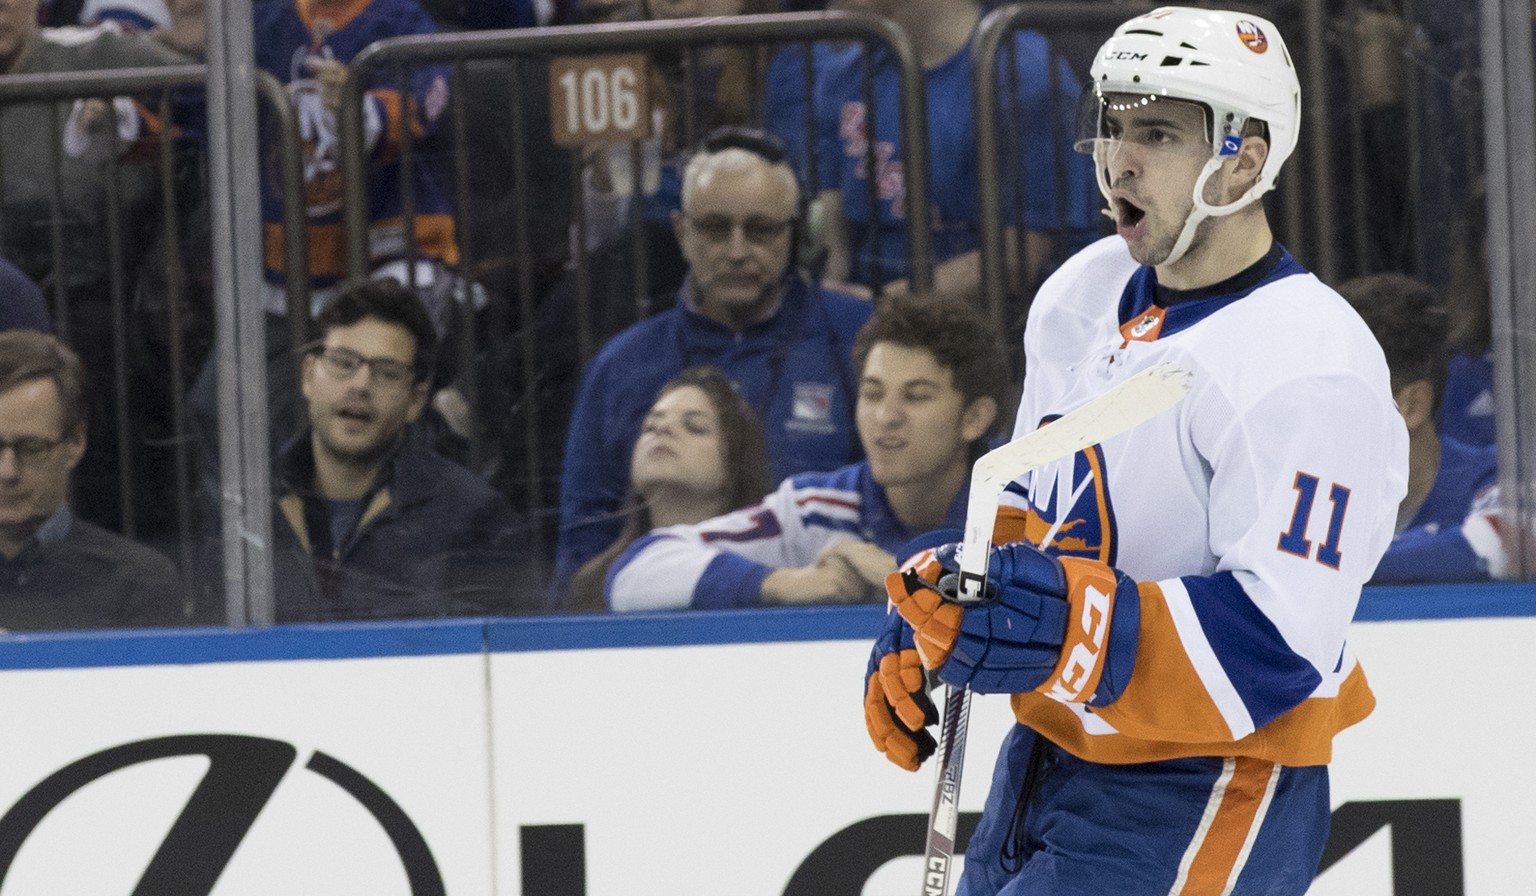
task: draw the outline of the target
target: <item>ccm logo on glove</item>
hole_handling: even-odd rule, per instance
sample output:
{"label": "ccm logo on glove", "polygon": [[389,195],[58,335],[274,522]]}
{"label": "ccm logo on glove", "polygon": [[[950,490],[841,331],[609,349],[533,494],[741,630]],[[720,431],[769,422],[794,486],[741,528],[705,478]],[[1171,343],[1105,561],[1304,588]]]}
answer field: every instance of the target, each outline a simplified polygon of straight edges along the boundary
{"label": "ccm logo on glove", "polygon": [[1068,557],[1060,560],[1076,593],[1068,594],[1069,603],[1079,609],[1074,625],[1070,620],[1064,640],[1061,661],[1053,675],[1038,689],[1047,696],[1062,703],[1082,701],[1084,694],[1092,695],[1102,672],[1103,653],[1112,615],[1112,596],[1117,586],[1116,577],[1110,568],[1101,564]]}

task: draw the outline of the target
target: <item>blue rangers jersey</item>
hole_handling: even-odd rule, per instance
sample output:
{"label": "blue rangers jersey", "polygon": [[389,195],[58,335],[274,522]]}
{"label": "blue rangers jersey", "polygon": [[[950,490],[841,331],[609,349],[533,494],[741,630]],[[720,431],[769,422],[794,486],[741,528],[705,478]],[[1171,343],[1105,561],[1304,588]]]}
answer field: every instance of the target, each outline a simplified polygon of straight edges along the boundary
{"label": "blue rangers jersey", "polygon": [[1407,526],[1393,538],[1371,581],[1375,583],[1446,582],[1483,580],[1504,574],[1508,559],[1500,532],[1500,504],[1497,480],[1497,452],[1494,445],[1470,445],[1442,435],[1439,469],[1431,489]]}
{"label": "blue rangers jersey", "polygon": [[[857,539],[874,544],[893,555],[919,533],[911,530],[891,512],[884,490],[872,477],[866,460],[830,472],[802,474],[788,478],[759,504],[694,525],[674,526],[656,530],[633,543],[611,568],[605,588],[611,608],[618,611],[759,606],[762,581],[775,569],[810,566],[827,546],[840,539]],[[964,524],[966,486],[961,488],[950,506],[943,526],[958,528]]]}
{"label": "blue rangers jersey", "polygon": [[1035,470],[1009,487],[999,519],[999,539],[1030,541],[1057,555],[1088,557],[1120,568],[1140,585],[1140,637],[1130,682],[1114,703],[1092,709],[1039,692],[1012,695],[1016,718],[1078,757],[1104,763],[1146,762],[1185,756],[1249,756],[1284,765],[1326,764],[1335,732],[1366,717],[1375,702],[1345,637],[1362,588],[1390,541],[1407,479],[1407,432],[1392,399],[1386,362],[1371,332],[1346,302],[1276,245],[1262,260],[1224,283],[1187,293],[1159,292],[1154,269],[1137,265],[1121,239],[1110,236],[1078,254],[1044,284],[1031,309],[1025,336],[1027,370],[1015,435],[1040,426],[1151,365],[1171,361],[1193,371],[1193,390],[1175,409],[1071,457]]}
{"label": "blue rangers jersey", "polygon": [[[867,107],[863,87],[864,46],[854,45],[818,60],[816,91],[816,189],[840,191],[850,253],[850,280],[872,286],[908,276],[907,220],[914,212],[907,207],[899,115],[899,70],[892,50],[878,46],[872,53],[874,112]],[[1079,84],[1068,65],[1038,32],[1022,31],[1014,35],[1012,61],[1000,64],[1001,77],[1013,79],[999,85],[999,95],[1008,99],[1001,148],[1005,224],[1028,230],[1057,233],[1071,250],[1090,239],[1099,223],[1099,202],[1090,158],[1070,150]],[[928,223],[932,232],[934,260],[939,263],[980,247],[980,200],[972,103],[973,39],[924,77],[930,139]],[[870,172],[869,140],[873,139],[874,172]],[[785,142],[799,140],[791,132]],[[871,209],[871,179],[875,202]]]}

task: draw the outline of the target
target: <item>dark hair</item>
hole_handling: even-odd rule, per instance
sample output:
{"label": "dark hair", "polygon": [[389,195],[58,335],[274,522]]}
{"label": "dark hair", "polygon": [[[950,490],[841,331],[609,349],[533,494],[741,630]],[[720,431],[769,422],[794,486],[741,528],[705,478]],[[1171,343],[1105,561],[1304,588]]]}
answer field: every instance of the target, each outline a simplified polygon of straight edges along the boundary
{"label": "dark hair", "polygon": [[995,331],[971,304],[935,294],[908,294],[881,298],[873,314],[856,334],[852,354],[854,372],[860,380],[870,351],[877,343],[886,342],[929,351],[940,365],[951,371],[955,386],[968,405],[977,398],[990,397],[997,403],[997,421],[1004,419],[1011,382],[1006,355]]}
{"label": "dark hair", "polygon": [[353,325],[367,318],[373,318],[405,328],[414,338],[416,348],[413,368],[418,382],[426,380],[434,366],[438,338],[427,312],[415,292],[393,279],[356,280],[346,283],[315,319],[315,327],[321,339],[333,328]]}
{"label": "dark hair", "polygon": [[1449,326],[1447,313],[1435,291],[1425,283],[1403,273],[1382,273],[1353,278],[1339,285],[1338,291],[1362,317],[1382,347],[1389,368],[1393,391],[1413,382],[1423,380],[1431,384],[1437,410],[1446,379],[1445,346]]}
{"label": "dark hair", "polygon": [[[677,388],[693,386],[704,392],[720,420],[721,450],[726,472],[721,504],[723,512],[747,506],[761,500],[771,487],[766,437],[759,414],[739,393],[735,384],[717,367],[703,365],[686,369],[662,386],[651,406]],[[588,561],[573,575],[567,590],[567,608],[576,611],[602,611],[605,607],[604,591],[607,575],[614,562],[630,544],[653,528],[652,519],[647,505],[631,484],[624,508],[625,524],[620,534],[608,547]]]}
{"label": "dark hair", "polygon": [[67,438],[83,434],[87,425],[86,380],[84,368],[78,355],[52,335],[28,329],[12,329],[0,333],[0,392],[8,391],[30,381],[50,378],[56,385],[59,398],[62,435]]}
{"label": "dark hair", "polygon": [[715,129],[705,135],[700,145],[702,152],[715,153],[731,148],[739,148],[757,155],[772,164],[785,163],[788,159],[788,150],[783,140],[771,132],[756,128],[741,126],[724,126]]}

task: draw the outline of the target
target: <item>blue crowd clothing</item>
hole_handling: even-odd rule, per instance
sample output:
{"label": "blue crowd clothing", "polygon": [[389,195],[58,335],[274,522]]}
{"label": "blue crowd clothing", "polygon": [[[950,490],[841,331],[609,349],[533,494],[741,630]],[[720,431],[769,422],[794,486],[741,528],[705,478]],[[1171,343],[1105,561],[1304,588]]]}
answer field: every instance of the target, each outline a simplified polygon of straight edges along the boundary
{"label": "blue crowd clothing", "polygon": [[1440,434],[1468,445],[1492,445],[1496,439],[1495,405],[1493,391],[1493,358],[1490,350],[1480,355],[1458,353],[1448,358],[1446,383],[1441,398],[1437,427]]}
{"label": "blue crowd clothing", "polygon": [[772,472],[779,478],[798,472],[831,470],[863,457],[854,422],[857,382],[850,363],[853,338],[874,308],[869,302],[816,287],[791,274],[783,283],[780,309],[769,319],[738,332],[693,309],[691,281],[683,285],[677,306],[632,325],[606,344],[586,367],[568,430],[561,479],[561,525],[550,602],[560,604],[567,579],[584,563],[608,546],[623,528],[620,512],[628,488],[631,455],[644,418],[663,384],[686,368],[705,364],[722,368],[764,420]]}
{"label": "blue crowd clothing", "polygon": [[1404,530],[1396,534],[1372,577],[1372,583],[1455,582],[1488,580],[1492,573],[1502,571],[1504,549],[1496,527],[1489,522],[1490,515],[1497,516],[1499,509],[1496,448],[1492,445],[1470,445],[1442,435],[1440,465],[1434,482],[1422,505]]}
{"label": "blue crowd clothing", "polygon": [[[337,117],[325,108],[306,60],[317,57],[349,63],[372,43],[386,38],[436,33],[436,23],[414,0],[355,0],[342,17],[327,19],[316,14],[303,0],[257,0],[252,11],[256,34],[256,64],[286,85],[295,102],[304,148],[304,191],[309,273],[312,286],[325,288],[346,275]],[[401,141],[414,140],[410,185],[417,256],[454,266],[459,259],[453,220],[453,183],[443,117],[449,101],[447,68],[432,66],[412,70],[403,83],[387,70],[377,77],[365,97],[365,128],[374,139],[367,174],[369,258],[372,266],[408,257],[404,220],[405,179],[400,160]],[[264,257],[268,280],[280,284],[284,270],[283,213],[276,142],[272,140],[264,160],[262,202]]]}
{"label": "blue crowd clothing", "polygon": [[41,289],[23,272],[7,260],[0,258],[0,331],[15,329],[29,329],[47,333],[53,333],[50,315]]}
{"label": "blue crowd clothing", "polygon": [[[910,265],[907,231],[909,215],[900,131],[900,76],[893,52],[880,46],[869,56],[874,86],[874,149],[877,208],[871,214],[867,150],[870,128],[863,85],[864,46],[855,44],[836,53],[819,68],[817,86],[817,189],[840,191],[850,255],[849,281],[872,286],[908,276]],[[1000,156],[1004,225],[1054,234],[1063,241],[1063,257],[1094,239],[1099,198],[1090,157],[1072,151],[1079,85],[1065,60],[1052,52],[1049,43],[1037,32],[1023,31],[1015,37],[1016,64],[1000,60],[1002,116]],[[929,220],[935,262],[942,262],[980,248],[980,220],[977,148],[972,108],[972,41],[925,75],[929,141]],[[1024,206],[1019,209],[1012,199],[1021,192]]]}

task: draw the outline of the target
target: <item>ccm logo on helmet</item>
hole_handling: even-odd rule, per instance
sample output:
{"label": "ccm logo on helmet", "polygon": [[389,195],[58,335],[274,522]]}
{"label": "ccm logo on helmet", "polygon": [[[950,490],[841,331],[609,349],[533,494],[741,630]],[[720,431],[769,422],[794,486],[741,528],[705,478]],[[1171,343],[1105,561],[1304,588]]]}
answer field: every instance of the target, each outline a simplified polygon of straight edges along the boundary
{"label": "ccm logo on helmet", "polygon": [[1104,60],[1127,61],[1143,61],[1147,59],[1147,54],[1133,51],[1112,51],[1104,56]]}
{"label": "ccm logo on helmet", "polygon": [[1236,29],[1239,40],[1250,50],[1261,55],[1268,49],[1268,40],[1262,30],[1255,24],[1247,20],[1241,20],[1236,23]]}

